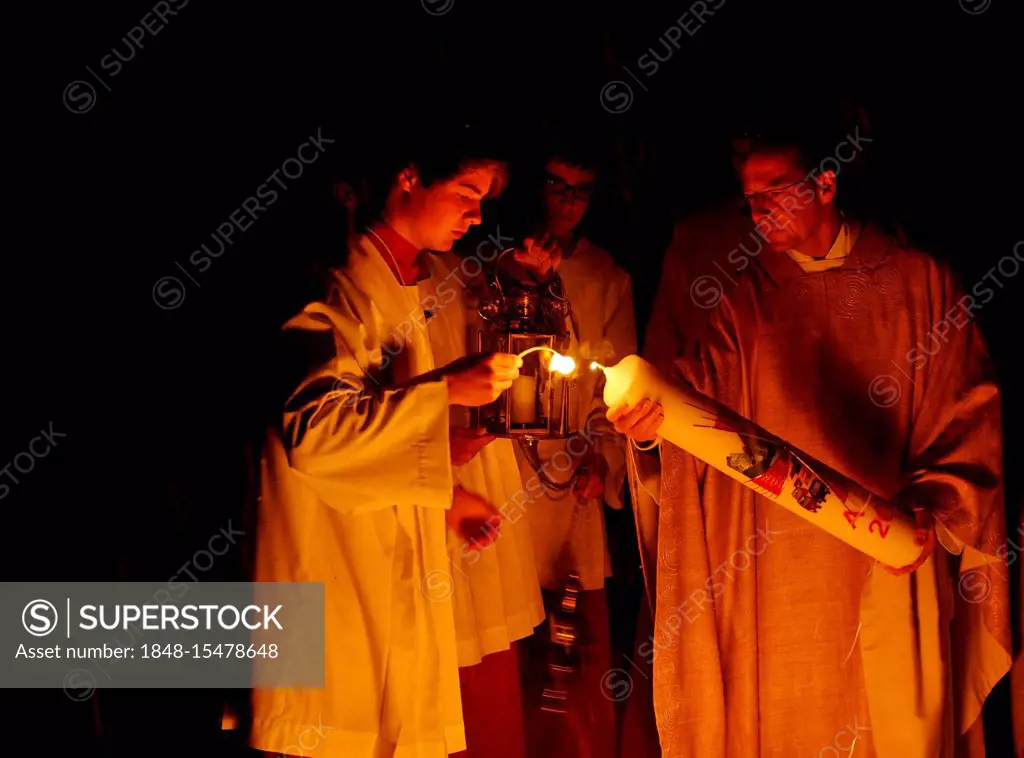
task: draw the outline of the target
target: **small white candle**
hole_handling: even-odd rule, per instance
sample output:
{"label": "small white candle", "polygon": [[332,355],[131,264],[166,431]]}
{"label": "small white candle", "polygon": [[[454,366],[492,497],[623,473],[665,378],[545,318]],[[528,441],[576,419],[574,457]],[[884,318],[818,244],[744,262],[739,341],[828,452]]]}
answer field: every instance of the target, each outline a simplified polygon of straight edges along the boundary
{"label": "small white candle", "polygon": [[527,375],[520,375],[513,383],[511,390],[512,394],[512,423],[519,424],[527,424],[536,423],[537,385],[537,380],[535,376]]}

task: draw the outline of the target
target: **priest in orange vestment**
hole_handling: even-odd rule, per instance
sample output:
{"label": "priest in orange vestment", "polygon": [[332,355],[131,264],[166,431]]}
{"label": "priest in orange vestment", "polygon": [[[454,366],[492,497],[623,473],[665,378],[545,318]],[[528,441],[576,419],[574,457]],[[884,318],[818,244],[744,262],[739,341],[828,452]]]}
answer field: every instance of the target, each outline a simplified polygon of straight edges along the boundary
{"label": "priest in orange vestment", "polygon": [[758,142],[740,169],[745,194],[766,244],[734,287],[723,293],[701,341],[675,364],[680,378],[888,500],[915,511],[928,546],[918,563],[897,574],[668,443],[662,443],[654,638],[656,716],[664,758],[755,758],[839,755],[860,758],[940,758],[984,755],[980,711],[988,692],[1010,667],[1001,461],[1000,394],[974,314],[994,293],[983,281],[962,292],[946,268],[921,251],[903,248],[879,228],[844,219],[835,207],[836,171],[821,152],[789,137]]}

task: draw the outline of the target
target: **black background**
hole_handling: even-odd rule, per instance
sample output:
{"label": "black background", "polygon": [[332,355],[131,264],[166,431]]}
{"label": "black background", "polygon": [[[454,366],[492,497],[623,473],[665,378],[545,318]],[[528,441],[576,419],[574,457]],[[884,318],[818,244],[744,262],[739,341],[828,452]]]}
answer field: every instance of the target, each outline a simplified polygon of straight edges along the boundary
{"label": "black background", "polygon": [[[102,88],[89,75],[113,48],[128,52],[124,37],[154,4],[8,5],[2,9],[7,102],[2,110],[7,151],[4,271],[0,284],[6,338],[2,356],[6,401],[0,464],[7,464],[49,423],[66,437],[1,500],[5,580],[165,580],[177,572],[231,517],[241,524],[246,440],[252,431],[261,378],[268,372],[267,338],[296,307],[311,257],[336,248],[331,180],[371,160],[411,130],[458,112],[473,121],[499,122],[527,146],[547,119],[567,113],[619,149],[619,191],[602,216],[604,241],[633,274],[640,323],[647,315],[672,221],[729,187],[723,114],[749,94],[795,105],[824,92],[849,93],[867,104],[877,142],[873,176],[879,202],[925,247],[951,260],[969,288],[1024,237],[1019,205],[1021,123],[1019,33],[1012,0],[992,0],[985,12],[970,14],[955,0],[892,3],[729,0],[648,79],[636,62],[687,9],[688,3],[519,2],[455,0],[446,13],[418,1],[246,3],[192,0]],[[73,703],[58,692],[19,692],[16,738],[46,754],[59,740],[86,754],[103,749],[148,753],[197,740],[190,732],[209,694],[104,692],[86,703]],[[317,129],[337,142],[193,284],[176,270],[199,245]],[[1015,366],[1024,278],[1017,276],[979,313],[1005,389],[1008,507],[1013,525],[1021,495],[1019,474],[1022,372]],[[153,284],[167,274],[185,279],[186,301],[166,311],[153,302]],[[623,114],[605,111],[599,93],[612,78],[631,82],[635,99]],[[98,101],[87,113],[71,113],[61,96],[74,79],[94,83]],[[200,578],[239,578],[245,557],[239,548]],[[643,80],[646,92],[622,72],[623,64]]]}

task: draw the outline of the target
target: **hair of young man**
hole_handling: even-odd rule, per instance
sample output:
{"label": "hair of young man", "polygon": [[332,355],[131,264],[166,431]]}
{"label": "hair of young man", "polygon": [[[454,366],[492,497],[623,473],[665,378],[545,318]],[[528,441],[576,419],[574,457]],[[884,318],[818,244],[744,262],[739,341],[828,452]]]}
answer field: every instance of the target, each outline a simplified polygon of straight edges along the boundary
{"label": "hair of young man", "polygon": [[591,153],[583,150],[570,148],[550,150],[547,156],[548,161],[553,161],[582,170],[593,171],[597,173],[599,166],[599,160]]}
{"label": "hair of young man", "polygon": [[503,151],[499,146],[494,135],[478,127],[462,125],[443,129],[425,129],[414,143],[399,151],[395,151],[389,159],[381,160],[369,180],[369,200],[358,212],[359,224],[363,226],[376,220],[382,212],[403,171],[413,168],[422,187],[429,187],[476,168],[489,168],[495,171],[495,179],[485,197],[489,199],[500,195],[508,184],[508,164]]}
{"label": "hair of young man", "polygon": [[485,196],[486,199],[495,198],[502,194],[508,182],[508,170],[507,163],[501,159],[470,155],[447,154],[440,156],[429,156],[410,163],[409,166],[415,169],[422,186],[427,187],[451,179],[460,174],[476,169],[490,169],[494,171],[495,179]]}
{"label": "hair of young man", "polygon": [[544,163],[555,161],[578,169],[591,171],[600,176],[603,161],[599,150],[595,144],[588,139],[581,136],[576,138],[558,136],[549,137],[546,141],[544,155]]}
{"label": "hair of young man", "polygon": [[488,199],[500,195],[507,185],[508,175],[506,150],[497,131],[480,125],[463,123],[455,125],[440,125],[421,134],[420,144],[409,154],[406,165],[416,168],[421,184],[426,187],[448,180],[466,171],[478,168],[490,168],[496,171],[496,180],[487,195]]}

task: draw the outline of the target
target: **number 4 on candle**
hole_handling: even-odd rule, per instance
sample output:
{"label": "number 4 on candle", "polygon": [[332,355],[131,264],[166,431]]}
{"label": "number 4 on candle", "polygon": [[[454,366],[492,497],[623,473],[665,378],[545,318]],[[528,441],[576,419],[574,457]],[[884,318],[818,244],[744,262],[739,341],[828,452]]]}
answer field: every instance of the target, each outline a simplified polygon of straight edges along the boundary
{"label": "number 4 on candle", "polygon": [[856,529],[856,520],[865,514],[866,510],[858,511],[852,511],[847,509],[844,514],[852,529]]}

